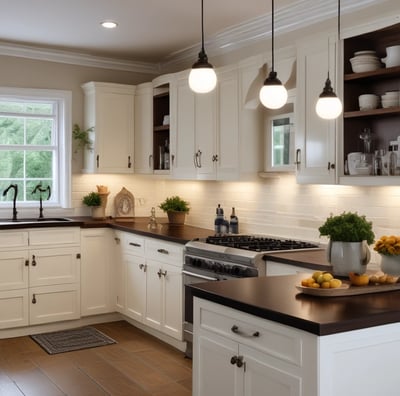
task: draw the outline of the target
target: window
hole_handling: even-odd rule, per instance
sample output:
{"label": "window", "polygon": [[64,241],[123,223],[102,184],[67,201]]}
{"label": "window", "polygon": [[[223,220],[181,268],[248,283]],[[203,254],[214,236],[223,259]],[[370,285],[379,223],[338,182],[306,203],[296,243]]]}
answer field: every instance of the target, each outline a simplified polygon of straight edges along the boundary
{"label": "window", "polygon": [[70,199],[71,123],[70,119],[71,93],[67,91],[0,88],[0,206],[8,206],[13,199],[12,191],[3,196],[4,190],[11,184],[16,184],[18,188],[17,202],[19,207],[25,207],[36,206],[41,191],[33,192],[36,186],[41,185],[42,195],[43,200],[48,200],[47,206],[70,208]]}

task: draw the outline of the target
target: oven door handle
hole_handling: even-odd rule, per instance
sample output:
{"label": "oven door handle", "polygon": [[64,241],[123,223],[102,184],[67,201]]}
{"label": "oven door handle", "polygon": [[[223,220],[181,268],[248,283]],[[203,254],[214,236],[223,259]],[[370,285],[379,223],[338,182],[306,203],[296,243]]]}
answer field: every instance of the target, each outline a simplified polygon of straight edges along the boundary
{"label": "oven door handle", "polygon": [[218,279],[216,278],[207,276],[194,273],[183,270],[182,269],[182,274],[183,274],[197,278],[207,280],[213,281],[217,281]]}

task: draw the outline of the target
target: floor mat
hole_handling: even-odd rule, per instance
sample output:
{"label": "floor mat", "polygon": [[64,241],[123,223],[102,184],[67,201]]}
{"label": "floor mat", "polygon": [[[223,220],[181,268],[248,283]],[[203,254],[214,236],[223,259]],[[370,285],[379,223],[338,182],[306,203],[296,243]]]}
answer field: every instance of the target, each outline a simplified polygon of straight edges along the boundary
{"label": "floor mat", "polygon": [[49,354],[54,354],[102,346],[108,345],[116,343],[116,341],[96,329],[92,327],[83,327],[80,328],[34,335],[29,336],[36,342]]}

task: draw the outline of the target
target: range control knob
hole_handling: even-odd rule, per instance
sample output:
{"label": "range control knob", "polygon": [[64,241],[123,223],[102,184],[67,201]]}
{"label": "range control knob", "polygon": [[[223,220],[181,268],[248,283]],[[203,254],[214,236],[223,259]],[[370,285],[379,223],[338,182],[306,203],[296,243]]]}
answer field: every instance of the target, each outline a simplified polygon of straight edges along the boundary
{"label": "range control knob", "polygon": [[242,268],[238,266],[232,266],[230,273],[235,276],[241,276],[243,273],[244,272]]}

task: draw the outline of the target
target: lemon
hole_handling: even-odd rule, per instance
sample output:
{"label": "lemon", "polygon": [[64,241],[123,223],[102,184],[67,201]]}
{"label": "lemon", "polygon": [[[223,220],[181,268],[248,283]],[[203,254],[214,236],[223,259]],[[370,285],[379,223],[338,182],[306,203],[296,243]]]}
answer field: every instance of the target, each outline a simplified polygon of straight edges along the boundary
{"label": "lemon", "polygon": [[339,279],[334,278],[329,281],[331,289],[332,288],[337,288],[341,286],[342,285],[342,281]]}

